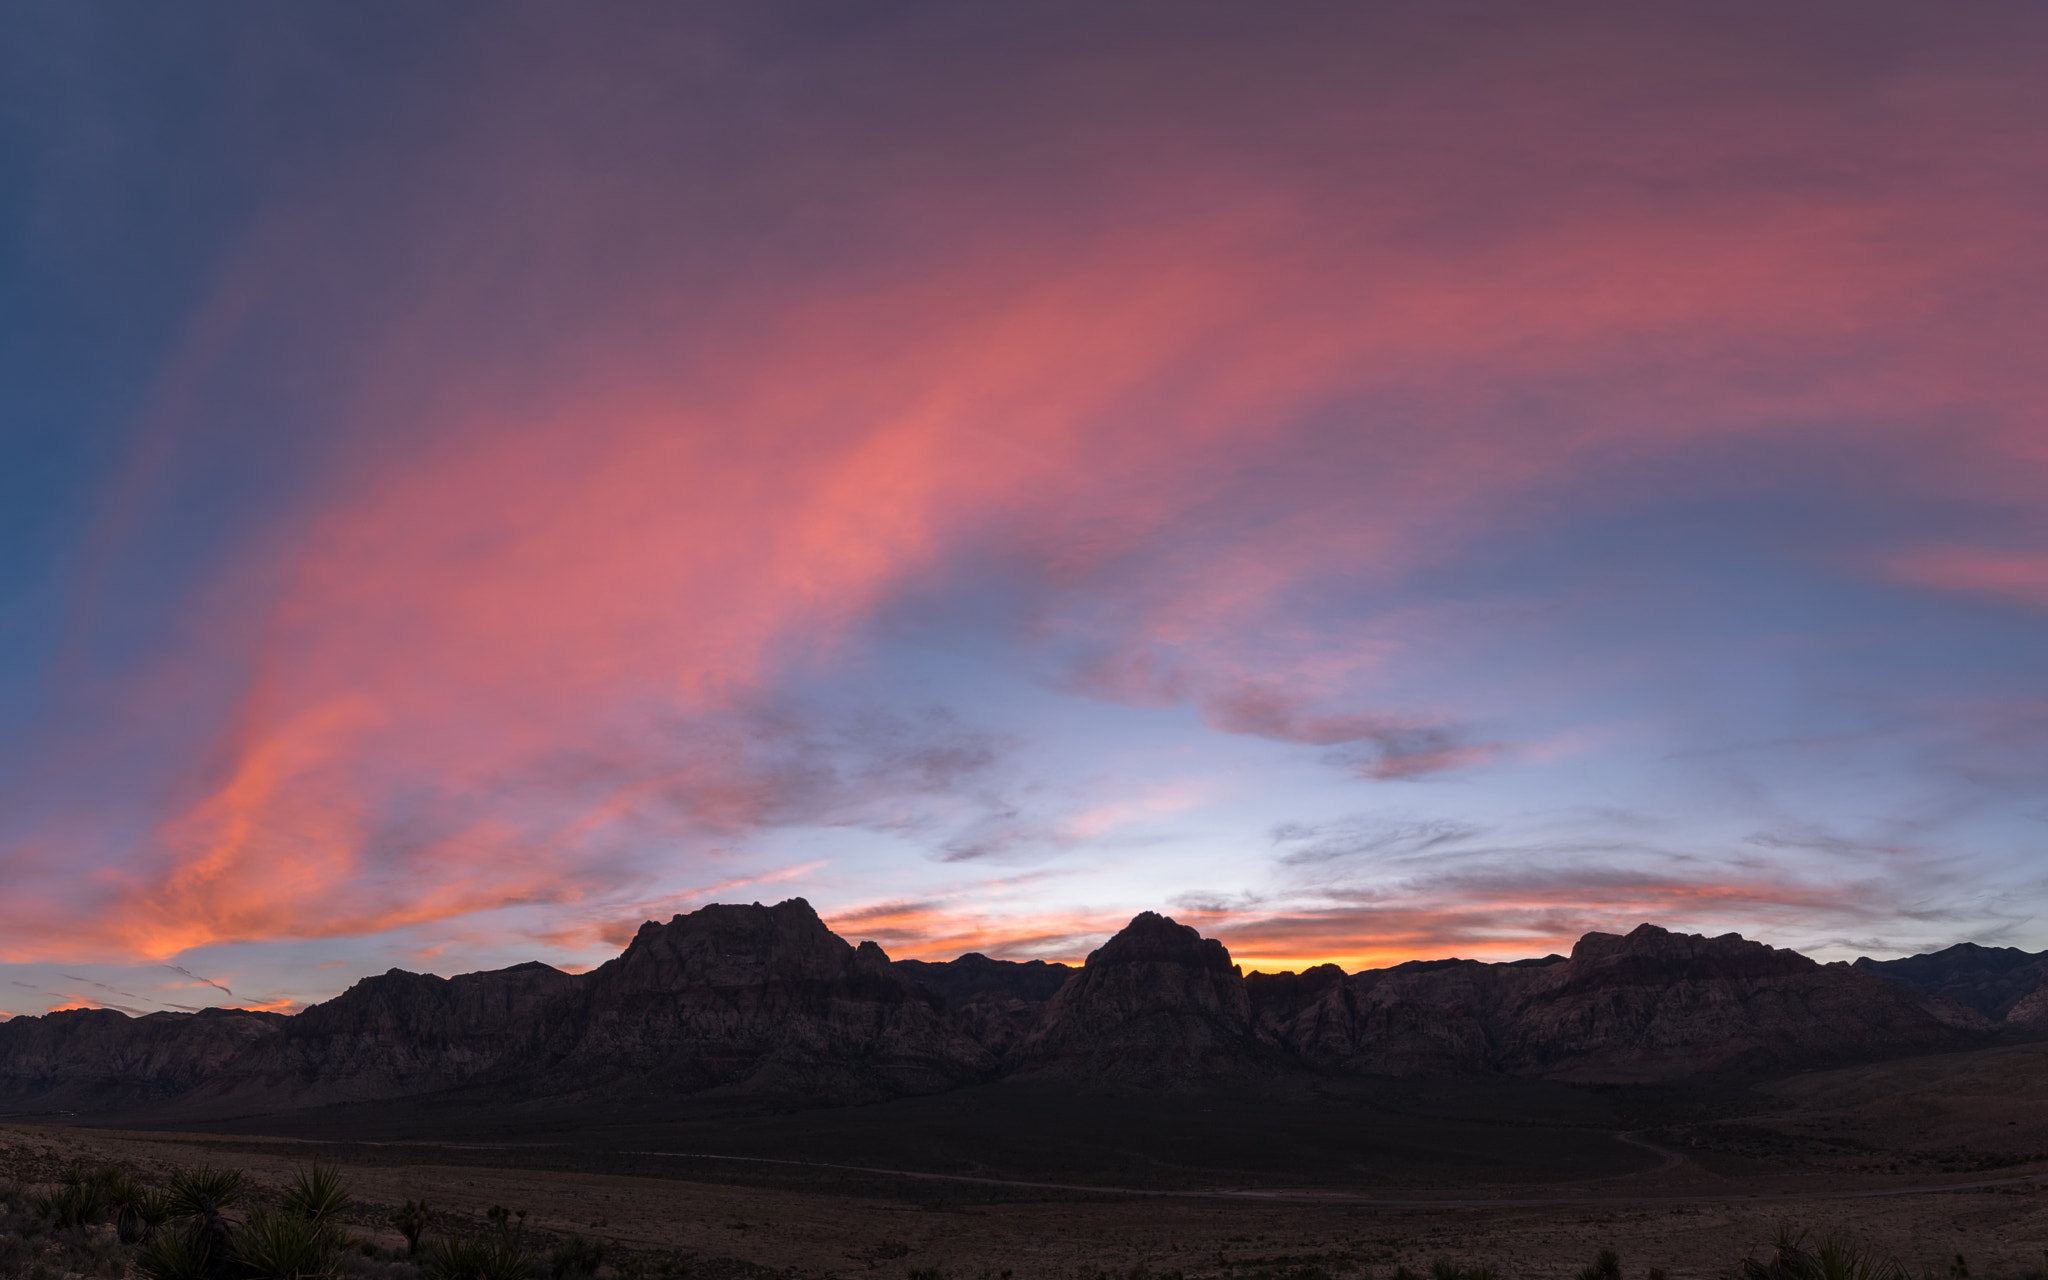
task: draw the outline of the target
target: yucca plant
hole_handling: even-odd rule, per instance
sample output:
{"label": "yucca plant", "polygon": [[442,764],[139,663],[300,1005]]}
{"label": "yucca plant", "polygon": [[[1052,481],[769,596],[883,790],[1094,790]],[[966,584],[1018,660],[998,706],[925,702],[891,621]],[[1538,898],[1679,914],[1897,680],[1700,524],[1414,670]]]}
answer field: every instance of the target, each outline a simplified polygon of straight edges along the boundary
{"label": "yucca plant", "polygon": [[238,1200],[243,1190],[243,1174],[237,1170],[225,1170],[203,1165],[195,1169],[178,1171],[169,1180],[166,1188],[171,1215],[183,1217],[207,1217],[221,1214]]}
{"label": "yucca plant", "polygon": [[174,1216],[171,1199],[165,1192],[140,1186],[133,1196],[120,1206],[117,1222],[121,1240],[131,1245],[148,1238]]}
{"label": "yucca plant", "polygon": [[253,1280],[316,1280],[335,1274],[338,1254],[338,1234],[328,1225],[293,1211],[259,1208],[251,1212],[235,1241],[235,1255],[244,1273]]}
{"label": "yucca plant", "polygon": [[281,1198],[281,1205],[286,1212],[315,1223],[324,1223],[335,1219],[351,1204],[351,1194],[338,1172],[315,1161],[310,1167],[295,1169],[292,1180]]}
{"label": "yucca plant", "polygon": [[492,1237],[468,1238],[446,1237],[436,1241],[425,1253],[424,1268],[431,1280],[531,1280],[536,1270],[534,1260],[521,1243],[502,1234]]}
{"label": "yucca plant", "polygon": [[209,1280],[213,1273],[211,1242],[204,1230],[157,1231],[144,1243],[136,1258],[137,1268],[151,1280]]}

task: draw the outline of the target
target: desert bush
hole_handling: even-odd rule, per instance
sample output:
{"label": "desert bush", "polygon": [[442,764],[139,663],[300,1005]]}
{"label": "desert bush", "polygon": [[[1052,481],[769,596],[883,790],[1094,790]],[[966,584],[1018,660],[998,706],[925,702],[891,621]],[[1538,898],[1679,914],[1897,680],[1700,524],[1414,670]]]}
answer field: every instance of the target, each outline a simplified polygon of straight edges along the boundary
{"label": "desert bush", "polygon": [[30,1253],[29,1241],[17,1232],[10,1231],[0,1234],[0,1276],[11,1277],[19,1274],[26,1268]]}
{"label": "desert bush", "polygon": [[1483,1265],[1461,1266],[1447,1259],[1440,1258],[1431,1263],[1430,1274],[1431,1280],[1498,1280],[1498,1271],[1491,1266]]}
{"label": "desert bush", "polygon": [[1577,1273],[1577,1280],[1620,1280],[1621,1273],[1618,1255],[1612,1249],[1603,1249],[1598,1254],[1595,1261]]}
{"label": "desert bush", "polygon": [[549,1256],[550,1272],[558,1280],[565,1280],[570,1277],[593,1277],[606,1260],[607,1247],[603,1241],[591,1241],[577,1235],[571,1235],[552,1250]]}
{"label": "desert bush", "polygon": [[502,1232],[495,1237],[466,1238],[444,1237],[427,1250],[424,1259],[424,1269],[431,1280],[530,1280],[536,1269],[533,1258],[519,1241]]}
{"label": "desert bush", "polygon": [[106,1205],[98,1187],[90,1184],[62,1183],[30,1195],[29,1202],[35,1213],[49,1222],[52,1227],[61,1230],[97,1223],[105,1214]]}

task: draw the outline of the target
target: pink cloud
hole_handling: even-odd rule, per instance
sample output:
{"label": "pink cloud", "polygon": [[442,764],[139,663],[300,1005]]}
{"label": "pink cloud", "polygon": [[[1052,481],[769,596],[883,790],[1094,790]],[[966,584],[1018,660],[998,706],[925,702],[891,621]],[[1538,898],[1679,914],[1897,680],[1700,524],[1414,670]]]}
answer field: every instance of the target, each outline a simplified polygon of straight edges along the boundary
{"label": "pink cloud", "polygon": [[1883,562],[1884,571],[1897,581],[1938,590],[1994,597],[2035,607],[2048,608],[2048,554],[2023,550],[1939,546],[1926,547],[1894,555]]}

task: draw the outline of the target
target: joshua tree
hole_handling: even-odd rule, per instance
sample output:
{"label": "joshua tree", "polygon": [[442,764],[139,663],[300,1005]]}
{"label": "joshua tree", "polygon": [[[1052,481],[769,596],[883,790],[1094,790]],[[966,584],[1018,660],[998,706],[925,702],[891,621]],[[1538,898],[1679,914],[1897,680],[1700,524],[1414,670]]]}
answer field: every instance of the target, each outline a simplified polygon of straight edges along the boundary
{"label": "joshua tree", "polygon": [[407,1241],[408,1256],[417,1257],[420,1251],[420,1237],[432,1220],[432,1212],[424,1200],[408,1199],[391,1220]]}

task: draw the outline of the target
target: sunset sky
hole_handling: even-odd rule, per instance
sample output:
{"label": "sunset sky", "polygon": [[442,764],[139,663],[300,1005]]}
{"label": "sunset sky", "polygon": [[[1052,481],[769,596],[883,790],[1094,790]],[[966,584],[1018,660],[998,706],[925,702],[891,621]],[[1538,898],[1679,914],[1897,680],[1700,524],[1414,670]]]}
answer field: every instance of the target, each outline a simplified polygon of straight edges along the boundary
{"label": "sunset sky", "polygon": [[50,2],[0,15],[0,1012],[302,1005],[393,965],[445,974],[536,959],[580,969],[613,955],[639,923],[714,902],[808,898],[838,931],[902,956],[1078,959],[1142,908],[1220,936],[1247,969],[1549,953],[1589,929],[1733,930],[1831,960],[1981,943],[2048,947],[2048,8],[2035,3],[1091,3],[110,5]]}

